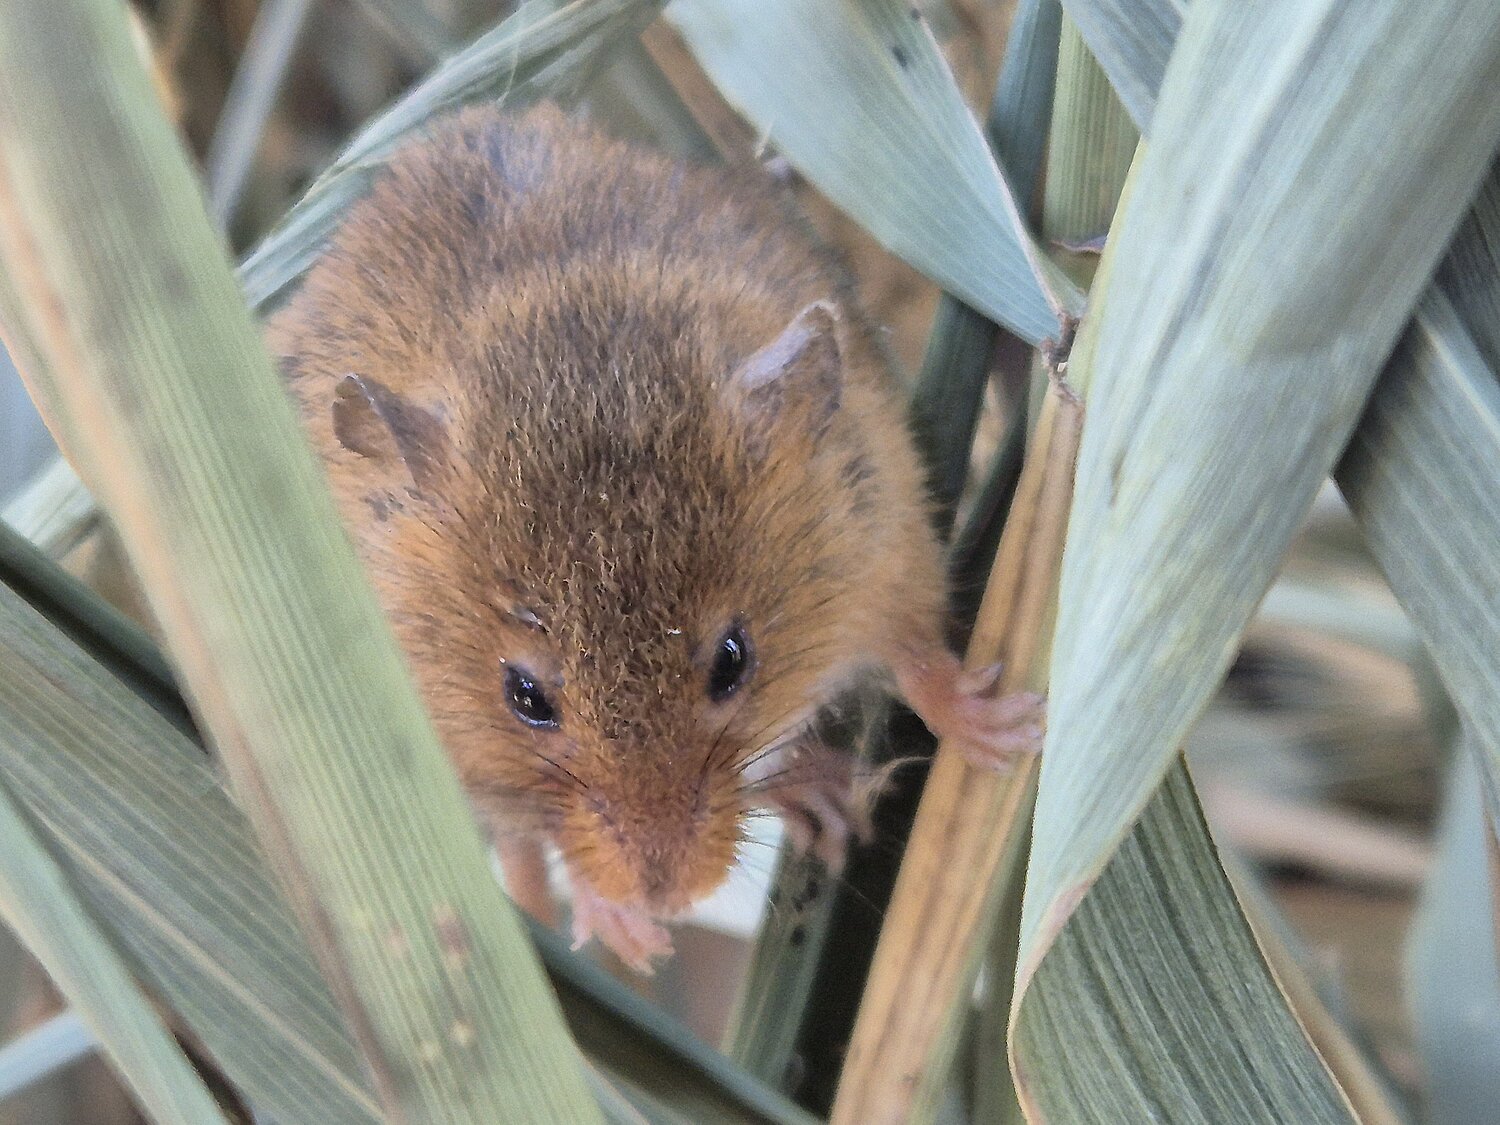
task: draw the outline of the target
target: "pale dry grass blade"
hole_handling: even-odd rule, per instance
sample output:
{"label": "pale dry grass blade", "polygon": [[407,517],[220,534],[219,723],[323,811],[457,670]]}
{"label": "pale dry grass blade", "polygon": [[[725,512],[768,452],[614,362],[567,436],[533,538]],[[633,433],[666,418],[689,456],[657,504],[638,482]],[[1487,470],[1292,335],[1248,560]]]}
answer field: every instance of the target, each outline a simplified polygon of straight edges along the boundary
{"label": "pale dry grass blade", "polygon": [[1470,729],[1481,764],[1492,817],[1500,813],[1500,670],[1495,659],[1496,636],[1500,636],[1500,569],[1495,566],[1495,546],[1500,536],[1500,381],[1495,366],[1500,360],[1500,179],[1492,175],[1387,367],[1336,476],[1370,548],[1428,648],[1446,687]]}
{"label": "pale dry grass blade", "polygon": [[474,823],[339,524],[328,493],[203,210],[200,188],[132,51],[121,10],[106,0],[65,0],[47,6],[0,7],[0,249],[48,367],[32,388],[60,416],[129,549],[186,683],[285,882],[390,1114],[453,1121],[591,1121],[599,1114],[584,1085],[578,1055],[514,914],[492,879]]}
{"label": "pale dry grass blade", "polygon": [[91,908],[130,957],[135,970],[176,1012],[233,1083],[276,1120],[296,1120],[299,1114],[330,1125],[363,1125],[377,1121],[380,1109],[364,1085],[358,1054],[244,816],[228,801],[206,753],[55,631],[11,590],[0,587],[0,777],[40,825]]}
{"label": "pale dry grass blade", "polygon": [[667,14],[722,92],[802,174],[895,254],[929,275],[947,291],[1033,343],[1057,334],[1059,314],[1079,312],[1082,294],[1033,246],[1021,209],[1010,192],[927,27],[910,6],[893,0],[851,4],[812,0],[764,0],[750,7],[726,0],[675,0]]}
{"label": "pale dry grass blade", "polygon": [[1158,92],[1188,6],[1185,0],[1064,0],[1064,9],[1079,28],[1093,55],[1098,59],[1139,129],[1145,132],[1155,111]]}
{"label": "pale dry grass blade", "polygon": [[83,907],[57,862],[47,851],[4,786],[0,787],[0,916],[38,960],[93,1033],[118,1074],[152,1118],[168,1125],[227,1125],[227,1120],[116,952]]}
{"label": "pale dry grass blade", "polygon": [[1006,42],[1006,51],[986,127],[991,146],[1024,216],[1041,178],[1047,146],[1047,130],[1052,116],[1063,10],[1057,0],[1019,0]]}
{"label": "pale dry grass blade", "polygon": [[[1074,1121],[1142,1113],[1154,1088],[1174,1120],[1343,1119],[1350,1109],[1294,1021],[1232,901],[1178,761],[1178,746],[1225,669],[1236,641],[1359,412],[1380,365],[1474,189],[1500,130],[1500,100],[1489,79],[1500,60],[1500,13],[1482,3],[1456,3],[1446,12],[1330,2],[1194,6],[1171,64],[1129,209],[1111,248],[1115,269],[1091,330],[1092,363],[1073,367],[1089,406],[1063,578],[1051,704],[1023,926],[1012,1057],[1030,1111]],[[1089,1078],[1066,1081],[1048,1063],[1089,1028]],[[1077,983],[1094,975],[1089,997],[1131,1017],[1092,1024],[1103,1012],[1078,1003]],[[1216,946],[1211,962],[1246,975],[1236,987],[1201,961]],[[1147,1018],[1157,1006],[1175,1021]]]}
{"label": "pale dry grass blade", "polygon": [[260,8],[248,42],[225,99],[225,105],[206,156],[210,214],[220,228],[227,228],[247,179],[269,117],[312,6],[312,0],[272,0]]}
{"label": "pale dry grass blade", "polygon": [[[969,473],[975,434],[998,348],[1000,329],[992,319],[950,293],[942,294],[912,397],[912,421],[928,467],[928,480],[939,506],[939,530],[948,534]],[[986,134],[1016,199],[1023,218],[1038,187],[1052,111],[1061,11],[1055,0],[1026,0],[1017,8],[986,126]],[[1010,341],[1017,365],[1029,351],[1020,341]]]}
{"label": "pale dry grass blade", "polygon": [[1484,786],[1471,740],[1461,740],[1454,748],[1438,830],[1436,868],[1425,889],[1409,939],[1406,961],[1407,983],[1427,1085],[1424,1119],[1434,1125],[1467,1125],[1488,1119],[1500,1101],[1500,1069],[1494,1065],[1500,1046],[1500,959],[1496,952],[1496,889],[1487,838],[1494,829],[1485,812]]}
{"label": "pale dry grass blade", "polygon": [[97,1041],[77,1012],[69,1007],[8,1042],[0,1051],[0,1103],[47,1079],[60,1070],[92,1054],[98,1047]]}
{"label": "pale dry grass blade", "polygon": [[544,97],[566,100],[577,95],[608,58],[612,45],[637,35],[656,14],[661,0],[576,0],[557,8],[547,0],[525,3],[507,20],[437,66],[423,82],[365,126],[280,223],[241,264],[238,277],[249,301],[264,315],[277,305],[314,261],[351,202],[359,197],[400,140],[433,116],[471,102],[490,100],[518,107]]}
{"label": "pale dry grass blade", "polygon": [[[1021,758],[1005,773],[968,764],[957,747],[940,745],[917,815],[871,971],[831,1117],[832,1125],[887,1125],[930,1120],[955,1049],[963,1008],[994,917],[998,874],[1020,842],[1035,778],[1036,758]],[[1044,404],[969,647],[967,662],[973,668],[1004,662],[1003,691],[1043,690],[1052,612],[1083,410],[1073,392],[1055,383]]]}
{"label": "pale dry grass blade", "polygon": [[1098,263],[1097,253],[1069,253],[1063,247],[1097,241],[1109,230],[1123,186],[1137,153],[1139,134],[1101,67],[1087,48],[1073,19],[1063,21],[1059,46],[1060,77],[1049,136],[1047,185],[1042,205],[1042,234],[1074,280],[1087,285]]}

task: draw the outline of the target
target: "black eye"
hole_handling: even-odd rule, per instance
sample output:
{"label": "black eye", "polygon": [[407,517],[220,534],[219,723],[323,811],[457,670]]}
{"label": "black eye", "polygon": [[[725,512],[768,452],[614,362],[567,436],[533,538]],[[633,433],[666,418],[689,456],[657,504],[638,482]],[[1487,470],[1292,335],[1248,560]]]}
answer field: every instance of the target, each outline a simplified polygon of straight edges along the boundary
{"label": "black eye", "polygon": [[504,686],[507,700],[514,714],[523,722],[532,727],[554,729],[558,726],[558,718],[554,707],[540,687],[532,677],[518,668],[507,667]]}
{"label": "black eye", "polygon": [[721,702],[728,698],[747,681],[753,668],[753,657],[748,636],[742,626],[736,625],[730,629],[720,641],[715,651],[708,682],[708,695],[716,702]]}

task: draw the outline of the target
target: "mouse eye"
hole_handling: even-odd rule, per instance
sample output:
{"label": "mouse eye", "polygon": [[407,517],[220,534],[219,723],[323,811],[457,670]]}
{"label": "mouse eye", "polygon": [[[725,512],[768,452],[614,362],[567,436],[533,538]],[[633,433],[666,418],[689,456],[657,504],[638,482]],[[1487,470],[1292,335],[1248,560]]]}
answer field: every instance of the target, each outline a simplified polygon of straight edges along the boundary
{"label": "mouse eye", "polygon": [[708,695],[717,703],[727,699],[747,681],[753,668],[753,658],[748,636],[742,626],[734,625],[721,639],[715,651],[708,682]]}
{"label": "mouse eye", "polygon": [[515,667],[508,667],[505,672],[505,692],[507,701],[513,712],[521,721],[532,727],[555,730],[559,724],[555,708],[541,688],[529,674]]}

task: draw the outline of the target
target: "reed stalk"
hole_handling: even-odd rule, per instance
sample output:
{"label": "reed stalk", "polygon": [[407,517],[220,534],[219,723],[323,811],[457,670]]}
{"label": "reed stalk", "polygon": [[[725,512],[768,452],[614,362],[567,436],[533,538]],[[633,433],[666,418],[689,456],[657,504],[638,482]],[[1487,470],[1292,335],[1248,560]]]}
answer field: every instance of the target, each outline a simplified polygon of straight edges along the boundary
{"label": "reed stalk", "polygon": [[[864,995],[831,1119],[834,1125],[925,1120],[932,1114],[937,1087],[952,1060],[961,1013],[994,913],[996,880],[1008,850],[1018,845],[1037,760],[1021,759],[1007,775],[969,765],[957,750],[941,744],[917,814]],[[1082,405],[1063,383],[1055,381],[1044,403],[968,651],[970,667],[1004,661],[1003,691],[1044,690],[1048,630],[1067,519],[1074,463],[1082,422]]]}

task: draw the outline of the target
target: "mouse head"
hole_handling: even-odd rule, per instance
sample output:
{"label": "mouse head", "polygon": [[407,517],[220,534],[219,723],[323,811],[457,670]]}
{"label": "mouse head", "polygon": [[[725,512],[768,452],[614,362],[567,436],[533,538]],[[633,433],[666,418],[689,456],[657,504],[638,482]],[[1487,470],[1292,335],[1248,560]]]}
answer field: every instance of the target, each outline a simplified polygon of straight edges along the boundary
{"label": "mouse head", "polygon": [[423,400],[368,375],[346,374],[335,383],[328,423],[341,452],[338,465],[375,518],[359,520],[361,546],[439,728],[471,797],[497,830],[544,835],[558,846],[572,875],[606,899],[662,918],[679,912],[722,883],[734,859],[747,812],[764,803],[774,748],[803,732],[817,710],[875,657],[892,585],[882,579],[881,478],[858,397],[876,392],[850,379],[850,335],[836,304],[819,300],[792,317],[724,329],[686,294],[644,310],[639,292],[605,289],[561,307],[531,306],[516,296],[465,336],[485,343],[447,362],[464,367],[470,393]]}

